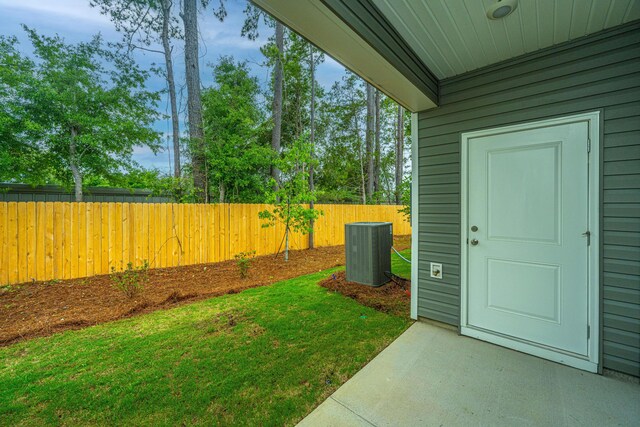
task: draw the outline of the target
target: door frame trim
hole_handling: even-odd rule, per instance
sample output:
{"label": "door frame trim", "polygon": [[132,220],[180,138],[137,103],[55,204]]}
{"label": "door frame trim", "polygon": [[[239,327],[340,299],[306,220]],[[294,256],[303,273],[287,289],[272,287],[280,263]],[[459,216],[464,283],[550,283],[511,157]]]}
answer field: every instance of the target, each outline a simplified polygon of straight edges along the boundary
{"label": "door frame trim", "polygon": [[[461,133],[461,189],[461,221],[460,244],[461,251],[460,266],[460,334],[475,338],[588,371],[598,372],[600,361],[600,288],[599,284],[600,270],[600,110],[574,115]],[[588,250],[588,319],[590,331],[587,357],[573,354],[475,327],[469,325],[467,317],[468,279],[468,245],[467,241],[469,228],[468,219],[468,169],[469,141],[475,138],[518,131],[529,130],[556,125],[568,124],[587,121],[591,149],[589,155],[588,188],[589,206],[588,219],[591,241]]]}

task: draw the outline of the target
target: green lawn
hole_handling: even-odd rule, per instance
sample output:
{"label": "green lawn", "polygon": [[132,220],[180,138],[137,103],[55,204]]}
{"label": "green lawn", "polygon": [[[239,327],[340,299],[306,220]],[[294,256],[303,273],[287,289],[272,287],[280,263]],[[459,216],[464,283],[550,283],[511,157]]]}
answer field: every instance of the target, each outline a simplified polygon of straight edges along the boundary
{"label": "green lawn", "polygon": [[[392,271],[399,276],[407,279],[411,279],[411,265],[399,257],[393,251],[391,260],[392,264]],[[405,259],[411,260],[411,249],[407,249],[400,252]]]}
{"label": "green lawn", "polygon": [[0,349],[0,425],[114,425],[177,425],[181,424],[218,425],[234,424],[253,425],[290,425],[297,422],[408,327],[411,320],[383,314],[335,293],[330,293],[315,284],[337,268],[267,286],[128,319],[21,343]]}

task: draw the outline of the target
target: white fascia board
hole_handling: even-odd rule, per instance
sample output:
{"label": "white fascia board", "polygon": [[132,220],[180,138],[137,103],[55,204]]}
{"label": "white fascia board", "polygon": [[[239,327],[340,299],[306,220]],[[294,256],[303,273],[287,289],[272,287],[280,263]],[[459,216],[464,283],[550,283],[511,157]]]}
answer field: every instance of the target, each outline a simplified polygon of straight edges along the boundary
{"label": "white fascia board", "polygon": [[364,79],[412,112],[422,111],[438,106],[423,93],[401,73],[338,17],[318,0],[252,0],[256,5],[293,30],[297,32],[337,61]]}
{"label": "white fascia board", "polygon": [[419,278],[418,261],[419,247],[418,243],[419,229],[419,159],[418,155],[419,151],[418,142],[419,144],[418,113],[412,113],[411,118],[411,173],[412,177],[411,188],[411,266],[411,290],[410,315],[412,319],[418,319],[418,284]]}

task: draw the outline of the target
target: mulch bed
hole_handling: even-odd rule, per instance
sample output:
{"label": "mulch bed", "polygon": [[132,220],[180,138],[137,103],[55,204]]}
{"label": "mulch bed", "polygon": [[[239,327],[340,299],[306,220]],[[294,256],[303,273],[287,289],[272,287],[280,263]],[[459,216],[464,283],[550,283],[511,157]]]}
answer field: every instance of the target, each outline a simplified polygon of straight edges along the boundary
{"label": "mulch bed", "polygon": [[341,271],[322,281],[319,285],[353,299],[357,301],[361,304],[389,314],[400,316],[408,317],[410,313],[410,281],[405,279],[398,279],[397,283],[392,281],[379,287],[374,287],[346,281],[346,272]]}
{"label": "mulch bed", "polygon": [[[276,258],[272,255],[256,257],[253,261],[247,278],[240,278],[238,267],[234,261],[148,270],[149,283],[137,296],[130,298],[114,287],[110,275],[103,275],[62,281],[32,282],[0,288],[0,346],[6,346],[24,339],[45,336],[67,330],[80,328],[176,306],[185,303],[217,296],[236,293],[246,289],[266,285],[344,264],[344,246],[334,246],[307,250],[291,251],[289,263],[284,263],[282,255]],[[410,243],[408,236],[401,236],[393,242],[398,251],[409,247]]]}

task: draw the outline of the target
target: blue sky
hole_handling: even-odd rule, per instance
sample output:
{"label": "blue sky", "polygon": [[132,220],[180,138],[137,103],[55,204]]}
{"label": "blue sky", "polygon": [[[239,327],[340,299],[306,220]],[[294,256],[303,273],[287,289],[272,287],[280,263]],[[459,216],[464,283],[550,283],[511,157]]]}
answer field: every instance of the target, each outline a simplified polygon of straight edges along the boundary
{"label": "blue sky", "polygon": [[[50,35],[57,33],[69,42],[88,41],[95,33],[100,33],[106,41],[119,41],[120,37],[107,17],[100,15],[99,10],[90,7],[89,0],[0,0],[0,35],[17,35],[21,43],[21,50],[29,52],[29,45],[20,26],[22,23],[34,28],[40,33]],[[205,86],[212,85],[211,68],[206,65],[214,62],[222,55],[232,55],[238,60],[246,60],[254,74],[263,86],[268,83],[270,69],[260,66],[264,59],[259,50],[273,31],[263,27],[258,40],[251,41],[239,35],[244,19],[243,11],[247,2],[243,0],[226,0],[228,15],[223,24],[214,18],[210,10],[203,12],[200,21],[201,44],[200,48],[202,81]],[[325,62],[318,67],[317,78],[320,84],[328,88],[345,74],[345,69],[338,63],[326,56]],[[165,171],[169,171],[169,158],[167,150],[155,155],[146,148],[138,147],[134,154],[136,160],[146,167],[154,167]],[[183,86],[184,63],[182,46],[179,44],[174,47],[174,67],[179,86],[177,90],[186,90]],[[153,63],[163,63],[162,55],[151,53],[143,53],[138,50],[137,59],[142,66],[148,67]],[[150,88],[157,90],[165,88],[164,78],[155,76],[147,82]],[[158,122],[155,126],[158,131],[169,134],[170,130],[169,119]],[[170,112],[167,103],[164,98],[159,107],[162,112]]]}

